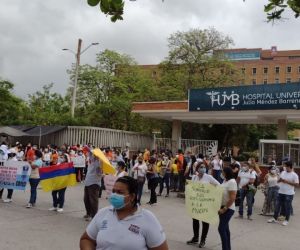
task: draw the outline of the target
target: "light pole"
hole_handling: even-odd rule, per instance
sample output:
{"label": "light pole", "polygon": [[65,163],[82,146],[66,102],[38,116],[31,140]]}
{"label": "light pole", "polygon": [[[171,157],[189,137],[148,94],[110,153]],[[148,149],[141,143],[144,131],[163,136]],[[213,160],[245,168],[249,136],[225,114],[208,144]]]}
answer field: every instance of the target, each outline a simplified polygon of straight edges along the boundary
{"label": "light pole", "polygon": [[77,53],[76,53],[72,50],[65,48],[61,50],[72,52],[71,53],[75,55],[76,64],[75,65],[75,75],[73,92],[72,97],[71,113],[71,117],[74,118],[75,109],[76,103],[77,82],[78,82],[78,74],[80,62],[80,56],[93,45],[97,45],[99,44],[98,42],[94,43],[92,43],[82,51],[81,50],[82,39],[78,39]]}

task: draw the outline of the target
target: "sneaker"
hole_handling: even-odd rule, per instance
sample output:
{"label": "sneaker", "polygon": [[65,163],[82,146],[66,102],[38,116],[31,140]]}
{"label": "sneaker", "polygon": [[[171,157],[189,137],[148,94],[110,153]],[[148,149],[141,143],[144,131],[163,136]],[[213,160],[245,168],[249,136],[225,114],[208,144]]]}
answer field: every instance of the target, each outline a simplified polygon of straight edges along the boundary
{"label": "sneaker", "polygon": [[243,219],[243,215],[239,215],[234,218],[236,219]]}
{"label": "sneaker", "polygon": [[278,221],[284,221],[285,220],[285,216],[279,216],[278,219]]}
{"label": "sneaker", "polygon": [[278,220],[274,219],[276,218],[272,218],[267,221],[269,223],[278,223]]}
{"label": "sneaker", "polygon": [[30,203],[29,202],[26,206],[26,208],[32,208],[32,204]]}
{"label": "sneaker", "polygon": [[287,226],[288,225],[288,221],[284,220],[286,221],[283,221],[282,226]]}
{"label": "sneaker", "polygon": [[166,194],[165,197],[169,197],[169,194]]}
{"label": "sneaker", "polygon": [[253,220],[251,216],[249,214],[247,217],[248,220],[252,221]]}
{"label": "sneaker", "polygon": [[157,196],[161,196],[160,192],[158,195],[157,193]]}
{"label": "sneaker", "polygon": [[205,241],[201,241],[199,245],[199,248],[203,248],[205,245]]}
{"label": "sneaker", "polygon": [[58,213],[62,213],[64,211],[63,208],[58,208],[57,211]]}
{"label": "sneaker", "polygon": [[198,239],[193,237],[193,238],[185,243],[189,244],[187,245],[194,244],[198,243]]}
{"label": "sneaker", "polygon": [[12,199],[7,199],[3,200],[4,203],[8,203],[12,202]]}
{"label": "sneaker", "polygon": [[57,207],[52,207],[47,210],[49,211],[57,211]]}

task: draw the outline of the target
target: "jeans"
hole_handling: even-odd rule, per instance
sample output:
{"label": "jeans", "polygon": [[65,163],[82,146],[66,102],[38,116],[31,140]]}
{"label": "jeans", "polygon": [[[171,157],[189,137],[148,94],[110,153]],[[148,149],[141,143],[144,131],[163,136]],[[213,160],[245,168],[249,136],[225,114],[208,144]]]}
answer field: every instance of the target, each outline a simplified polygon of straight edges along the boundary
{"label": "jeans", "polygon": [[55,207],[63,208],[65,199],[65,194],[66,188],[63,188],[63,189],[52,191],[53,205],[53,207],[57,208]]}
{"label": "jeans", "polygon": [[[193,238],[198,240],[199,238],[200,221],[196,219],[193,219],[193,231],[194,235]],[[202,229],[201,240],[199,241],[203,242],[207,241],[206,240],[209,229],[209,224],[205,222],[202,221]]]}
{"label": "jeans", "polygon": [[274,210],[276,206],[276,202],[278,194],[278,186],[273,186],[275,187],[270,187],[267,189],[266,206],[266,212],[270,211],[272,210],[273,212],[272,207]]}
{"label": "jeans", "polygon": [[36,179],[30,178],[29,181],[31,188],[31,193],[29,203],[33,205],[36,203],[37,193],[37,187],[40,181],[40,179]]}
{"label": "jeans", "polygon": [[[12,199],[13,189],[7,189],[7,199]],[[1,189],[0,192],[0,199],[2,199],[2,197],[4,189]]]}
{"label": "jeans", "polygon": [[85,186],[84,191],[84,202],[86,210],[86,215],[91,216],[89,217],[94,217],[98,211],[99,190],[99,185],[95,184],[89,186]]}
{"label": "jeans", "polygon": [[164,182],[165,183],[167,190],[167,194],[169,194],[170,184],[170,173],[164,173],[166,174],[162,177],[160,177],[160,188],[159,193],[161,194],[163,190],[164,186]]}
{"label": "jeans", "polygon": [[234,210],[230,209],[226,209],[228,210],[223,214],[219,215],[219,220],[220,218],[218,229],[221,238],[222,246],[222,250],[231,250],[230,233],[229,226],[229,222],[234,213]]}
{"label": "jeans", "polygon": [[177,174],[171,174],[170,177],[170,187],[173,191],[177,191],[178,189],[178,183],[179,175]]}
{"label": "jeans", "polygon": [[286,218],[284,219],[287,221],[289,221],[290,216],[291,212],[291,206],[293,198],[293,195],[287,195],[279,193],[277,197],[277,200],[275,210],[274,217],[277,221],[277,219],[279,215],[280,209],[281,209],[285,210],[283,211]]}
{"label": "jeans", "polygon": [[251,191],[244,189],[240,189],[240,198],[239,211],[239,215],[242,216],[243,214],[243,205],[245,197],[246,197],[247,207],[248,205],[247,214],[249,216],[253,215],[252,214],[253,201],[254,193]]}
{"label": "jeans", "polygon": [[179,192],[184,192],[185,190],[185,181],[184,170],[180,170],[179,173],[179,177],[178,175],[179,180],[178,182],[179,188]]}
{"label": "jeans", "polygon": [[148,180],[148,186],[150,190],[150,201],[148,202],[152,203],[150,204],[157,203],[157,199],[156,190],[155,192],[157,185],[158,187],[159,178],[157,177],[155,177]]}
{"label": "jeans", "polygon": [[143,187],[145,182],[145,179],[142,183],[142,181],[138,181],[138,192],[137,199],[138,203],[141,203],[141,199],[143,191]]}
{"label": "jeans", "polygon": [[223,179],[221,177],[222,170],[213,170],[213,177],[220,183],[224,182],[223,181]]}

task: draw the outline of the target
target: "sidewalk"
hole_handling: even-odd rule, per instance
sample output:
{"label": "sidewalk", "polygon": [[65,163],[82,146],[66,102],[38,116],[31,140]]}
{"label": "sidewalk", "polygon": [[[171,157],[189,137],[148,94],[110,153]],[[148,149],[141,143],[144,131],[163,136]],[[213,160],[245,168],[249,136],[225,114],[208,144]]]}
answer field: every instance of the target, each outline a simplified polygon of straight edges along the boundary
{"label": "sidewalk", "polygon": [[[29,196],[29,189],[25,192],[19,191],[15,191],[13,195],[13,202],[8,204],[0,202],[0,250],[64,250],[79,249],[79,239],[88,224],[81,218],[84,214],[83,193],[83,185],[81,184],[75,187],[68,188],[66,192],[66,199],[64,213],[60,214],[48,211],[52,200],[51,193],[45,193],[41,190],[38,191],[37,207],[30,209],[25,209]],[[295,215],[291,217],[290,224],[285,227],[278,224],[268,224],[266,219],[271,218],[259,215],[263,200],[263,196],[259,190],[257,194],[254,208],[253,221],[232,219],[230,224],[232,243],[232,249],[239,250],[263,250],[268,249],[277,250],[281,249],[290,250],[299,248],[300,216],[300,189],[298,189],[293,201],[294,213]],[[177,250],[196,249],[196,246],[189,246],[184,243],[192,237],[192,219],[187,216],[185,210],[184,199],[176,198],[176,193],[171,193],[170,197],[158,197],[158,204],[152,207],[145,205],[142,206],[153,211],[160,221],[166,233],[170,250]],[[209,249],[214,250],[221,249],[220,238],[217,229],[217,225],[211,225],[209,231],[205,249]],[[105,196],[99,200],[100,208],[108,205]],[[148,200],[150,194],[146,193],[143,196],[142,203],[145,204]],[[6,189],[3,194],[6,198]]]}

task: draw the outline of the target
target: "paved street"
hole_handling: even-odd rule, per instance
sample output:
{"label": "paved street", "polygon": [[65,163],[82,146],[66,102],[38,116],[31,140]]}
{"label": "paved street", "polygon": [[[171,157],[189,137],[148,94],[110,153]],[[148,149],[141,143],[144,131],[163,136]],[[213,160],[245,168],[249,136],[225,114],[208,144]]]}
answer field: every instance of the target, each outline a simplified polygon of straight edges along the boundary
{"label": "paved street", "polygon": [[[0,250],[31,250],[40,249],[44,250],[77,249],[80,236],[88,224],[81,218],[84,214],[84,205],[82,200],[83,194],[83,184],[67,189],[66,196],[65,212],[62,215],[55,212],[49,212],[48,209],[51,205],[51,193],[45,193],[41,190],[38,190],[37,208],[26,209],[25,206],[29,196],[29,189],[25,192],[19,191],[15,191],[13,195],[13,203],[7,204],[0,202]],[[232,219],[230,224],[232,236],[232,248],[237,250],[270,249],[274,250],[285,249],[299,249],[300,215],[300,191],[298,188],[294,203],[294,216],[292,216],[290,224],[286,227],[276,224],[270,224],[266,223],[268,218],[258,215],[260,211],[260,205],[263,197],[259,191],[256,197],[254,216],[253,221]],[[177,198],[173,192],[170,198],[158,197],[159,201],[158,205],[151,207],[144,205],[156,214],[164,228],[166,232],[170,249],[177,250],[196,249],[195,246],[188,246],[184,243],[192,237],[192,222],[185,212],[184,200]],[[220,240],[216,225],[211,225],[207,240],[206,249],[221,249]],[[100,198],[100,207],[105,207],[108,203],[105,198]],[[148,199],[148,192],[143,197],[144,204]]]}

